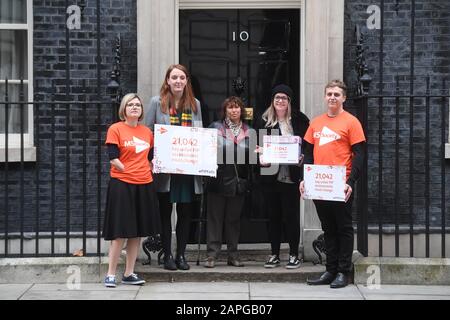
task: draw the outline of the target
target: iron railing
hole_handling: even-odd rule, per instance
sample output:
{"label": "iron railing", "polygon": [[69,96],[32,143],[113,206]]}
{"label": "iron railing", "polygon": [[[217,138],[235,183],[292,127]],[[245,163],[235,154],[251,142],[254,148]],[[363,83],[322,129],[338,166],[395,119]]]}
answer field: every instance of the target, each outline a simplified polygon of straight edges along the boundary
{"label": "iron railing", "polygon": [[[359,183],[357,207],[357,218],[358,250],[368,256],[368,234],[378,234],[378,249],[375,255],[384,257],[385,253],[384,243],[388,235],[394,235],[394,256],[422,256],[426,257],[437,256],[436,252],[431,253],[430,235],[437,234],[440,238],[440,257],[446,257],[446,236],[450,230],[448,225],[450,221],[447,184],[449,164],[445,157],[445,145],[448,141],[448,110],[450,94],[432,94],[430,88],[430,77],[426,77],[426,92],[422,94],[401,94],[398,78],[395,95],[364,95],[353,100],[354,104],[361,111],[360,118],[368,138],[368,150],[364,173]],[[399,237],[407,233],[409,240],[409,254],[400,251],[402,242]],[[423,244],[424,250],[416,247],[416,234],[423,234],[425,239]],[[442,85],[442,92],[447,91],[445,81]],[[368,112],[373,114],[369,122],[367,116]],[[419,254],[415,252],[423,250],[424,254]],[[389,152],[393,145],[394,152]],[[370,141],[375,138],[379,141]]]}
{"label": "iron railing", "polygon": [[[74,254],[83,255],[101,255],[101,241],[100,234],[104,202],[105,186],[103,182],[108,176],[108,161],[103,147],[106,133],[107,125],[114,121],[117,108],[116,98],[112,101],[56,101],[52,98],[48,101],[10,101],[7,88],[6,95],[0,103],[0,108],[4,113],[3,134],[2,149],[4,161],[0,162],[0,242],[4,243],[0,251],[0,256],[6,257],[49,256],[66,256]],[[25,130],[24,109],[33,108],[33,146],[29,146],[35,153],[35,158],[30,162],[25,156],[26,146],[24,142]],[[8,118],[12,107],[19,108],[20,120],[19,145],[13,146],[10,141]],[[20,149],[18,158],[11,161],[10,153],[13,147]],[[88,245],[89,240],[95,241]]]}

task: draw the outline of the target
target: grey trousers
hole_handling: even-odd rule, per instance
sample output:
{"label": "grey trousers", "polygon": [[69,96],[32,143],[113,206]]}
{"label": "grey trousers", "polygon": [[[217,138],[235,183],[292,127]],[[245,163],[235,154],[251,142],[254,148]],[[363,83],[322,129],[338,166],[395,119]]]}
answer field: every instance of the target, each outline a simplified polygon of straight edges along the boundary
{"label": "grey trousers", "polygon": [[239,195],[232,197],[227,197],[211,192],[207,192],[207,251],[208,257],[218,258],[221,249],[222,241],[222,233],[224,233],[227,246],[228,256],[231,259],[237,259],[239,255],[237,250],[240,232],[240,220],[241,212],[244,202],[244,195]]}

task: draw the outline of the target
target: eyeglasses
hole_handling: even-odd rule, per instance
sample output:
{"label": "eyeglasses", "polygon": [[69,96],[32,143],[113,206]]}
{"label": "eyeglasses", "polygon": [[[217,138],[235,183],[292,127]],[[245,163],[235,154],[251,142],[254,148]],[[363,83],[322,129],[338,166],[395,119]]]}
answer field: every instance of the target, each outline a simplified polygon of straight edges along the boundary
{"label": "eyeglasses", "polygon": [[274,100],[279,101],[288,101],[289,99],[289,97],[283,96],[276,96],[275,95]]}
{"label": "eyeglasses", "polygon": [[126,106],[130,108],[137,107],[137,108],[141,108],[142,106],[142,104],[138,103],[128,103]]}

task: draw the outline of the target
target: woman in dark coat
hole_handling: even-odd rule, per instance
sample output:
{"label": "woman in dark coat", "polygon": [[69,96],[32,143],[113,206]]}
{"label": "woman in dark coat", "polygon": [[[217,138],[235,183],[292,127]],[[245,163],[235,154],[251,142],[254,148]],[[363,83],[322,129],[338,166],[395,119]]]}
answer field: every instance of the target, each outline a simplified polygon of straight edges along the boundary
{"label": "woman in dark coat", "polygon": [[249,126],[244,123],[245,111],[244,104],[240,98],[232,96],[224,100],[222,107],[222,120],[214,122],[208,127],[218,129],[218,164],[217,177],[209,180],[207,190],[207,251],[208,257],[204,266],[210,268],[214,267],[222,246],[222,231],[224,230],[228,253],[228,265],[239,267],[244,266],[239,259],[237,247],[240,233],[240,218],[245,198],[246,185],[249,171]]}
{"label": "woman in dark coat", "polygon": [[[296,165],[279,165],[276,171],[271,174],[261,171],[261,180],[269,213],[269,236],[271,244],[271,255],[264,266],[267,268],[273,268],[280,265],[280,260],[279,256],[283,223],[287,239],[289,243],[289,260],[285,268],[292,269],[300,267],[301,262],[299,258],[300,222],[300,198],[298,190],[299,183],[302,175],[302,167],[300,163]],[[303,138],[309,124],[309,120],[306,115],[291,106],[293,91],[288,85],[280,84],[273,88],[271,104],[263,114],[260,129],[267,129],[269,135],[275,133],[271,130],[277,130],[279,135],[287,136],[292,135]],[[262,166],[268,165],[263,162],[263,158],[259,158]]]}

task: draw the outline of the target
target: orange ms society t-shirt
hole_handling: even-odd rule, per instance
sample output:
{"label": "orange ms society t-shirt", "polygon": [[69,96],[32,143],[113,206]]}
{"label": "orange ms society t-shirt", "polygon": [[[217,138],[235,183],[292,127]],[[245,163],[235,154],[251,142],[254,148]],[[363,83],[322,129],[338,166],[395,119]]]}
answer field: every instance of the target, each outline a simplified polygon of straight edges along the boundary
{"label": "orange ms society t-shirt", "polygon": [[123,164],[126,169],[122,172],[111,166],[110,174],[112,178],[116,178],[122,181],[133,184],[145,184],[153,181],[150,166],[148,159],[148,154],[154,143],[153,135],[150,129],[145,126],[138,124],[137,127],[131,127],[123,122],[119,122],[110,126],[107,132],[106,144],[117,144],[119,151],[119,159]]}
{"label": "orange ms society t-shirt", "polygon": [[335,117],[330,117],[326,114],[317,117],[312,120],[304,138],[307,142],[314,145],[314,164],[323,165],[346,165],[346,177],[349,177],[351,170],[352,153],[351,148],[352,145],[365,141],[364,133],[361,125],[357,118],[345,111]]}

